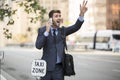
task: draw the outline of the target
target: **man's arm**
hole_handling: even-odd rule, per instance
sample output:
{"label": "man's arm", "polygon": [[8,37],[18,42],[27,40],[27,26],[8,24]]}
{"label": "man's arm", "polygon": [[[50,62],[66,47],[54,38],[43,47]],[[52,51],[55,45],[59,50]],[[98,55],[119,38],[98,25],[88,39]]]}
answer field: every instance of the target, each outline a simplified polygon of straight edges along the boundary
{"label": "man's arm", "polygon": [[66,33],[66,36],[75,32],[80,29],[84,21],[84,14],[85,14],[87,10],[86,3],[87,5],[87,1],[84,0],[82,6],[80,3],[80,10],[79,17],[75,24],[71,26],[69,26],[69,27],[65,29]]}
{"label": "man's arm", "polygon": [[41,49],[45,44],[47,39],[45,35],[44,36],[44,32],[43,28],[39,28],[38,33],[38,35],[36,40],[36,44],[35,44],[37,49]]}

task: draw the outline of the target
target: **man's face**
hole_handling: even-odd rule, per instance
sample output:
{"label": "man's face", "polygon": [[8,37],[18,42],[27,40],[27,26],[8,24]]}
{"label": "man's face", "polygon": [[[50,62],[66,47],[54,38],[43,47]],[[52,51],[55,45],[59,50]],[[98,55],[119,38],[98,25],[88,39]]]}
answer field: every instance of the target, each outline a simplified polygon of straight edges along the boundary
{"label": "man's face", "polygon": [[55,27],[59,27],[61,22],[61,13],[54,13],[53,16],[53,26]]}

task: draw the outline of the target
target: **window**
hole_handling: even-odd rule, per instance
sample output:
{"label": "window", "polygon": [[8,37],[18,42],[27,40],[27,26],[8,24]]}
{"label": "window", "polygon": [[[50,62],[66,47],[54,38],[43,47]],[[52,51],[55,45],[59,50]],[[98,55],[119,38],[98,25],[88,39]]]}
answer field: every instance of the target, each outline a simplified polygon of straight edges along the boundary
{"label": "window", "polygon": [[82,37],[84,38],[80,38],[80,42],[93,42],[93,37]]}
{"label": "window", "polygon": [[114,34],[113,37],[114,39],[119,40],[120,40],[120,34]]}
{"label": "window", "polygon": [[107,43],[110,39],[110,37],[97,37],[96,42],[101,43]]}

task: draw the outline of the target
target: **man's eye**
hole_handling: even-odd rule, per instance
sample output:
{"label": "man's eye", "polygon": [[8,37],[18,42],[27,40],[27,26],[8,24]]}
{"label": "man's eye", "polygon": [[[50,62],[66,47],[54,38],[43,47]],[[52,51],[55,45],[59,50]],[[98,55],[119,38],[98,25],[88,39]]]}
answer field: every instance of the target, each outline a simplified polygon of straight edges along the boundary
{"label": "man's eye", "polygon": [[57,15],[54,17],[59,17]]}

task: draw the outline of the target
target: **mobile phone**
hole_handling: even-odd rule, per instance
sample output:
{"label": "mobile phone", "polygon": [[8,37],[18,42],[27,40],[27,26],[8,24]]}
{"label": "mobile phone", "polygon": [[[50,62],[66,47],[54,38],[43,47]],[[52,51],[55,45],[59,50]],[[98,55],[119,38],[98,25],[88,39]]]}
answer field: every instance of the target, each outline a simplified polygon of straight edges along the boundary
{"label": "mobile phone", "polygon": [[51,24],[53,23],[52,20],[52,18],[49,19],[49,20]]}

